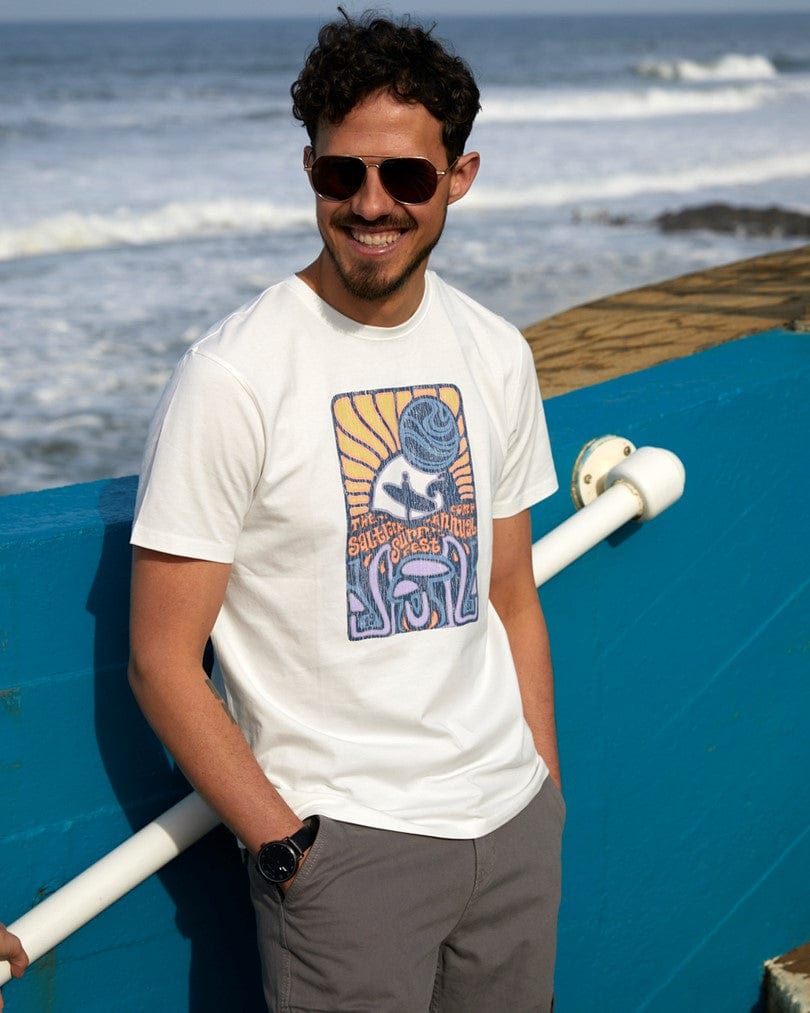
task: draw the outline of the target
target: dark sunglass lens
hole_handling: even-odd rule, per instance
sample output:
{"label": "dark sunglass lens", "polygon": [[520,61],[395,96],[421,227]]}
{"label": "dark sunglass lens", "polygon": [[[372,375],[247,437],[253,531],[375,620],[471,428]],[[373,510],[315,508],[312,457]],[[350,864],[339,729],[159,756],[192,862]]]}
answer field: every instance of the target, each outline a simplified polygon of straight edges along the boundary
{"label": "dark sunglass lens", "polygon": [[311,172],[312,183],[316,192],[324,197],[338,201],[345,201],[354,195],[361,187],[366,171],[364,163],[358,158],[346,156],[321,156],[315,160]]}
{"label": "dark sunglass lens", "polygon": [[430,200],[436,192],[438,180],[435,168],[428,160],[417,158],[391,158],[382,162],[380,168],[381,180],[388,193],[398,202],[409,204],[420,204]]}

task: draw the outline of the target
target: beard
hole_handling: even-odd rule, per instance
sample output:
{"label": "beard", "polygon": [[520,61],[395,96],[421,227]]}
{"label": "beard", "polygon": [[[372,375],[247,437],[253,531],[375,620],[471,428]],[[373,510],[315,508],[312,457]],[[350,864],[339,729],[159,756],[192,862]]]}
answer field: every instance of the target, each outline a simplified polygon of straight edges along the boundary
{"label": "beard", "polygon": [[[396,273],[388,275],[384,267],[372,262],[346,265],[342,263],[328,236],[319,223],[319,229],[325,249],[343,285],[352,296],[367,301],[382,300],[399,291],[427,259],[437,244],[443,232],[446,216],[446,208],[436,235],[415,250],[410,260]],[[348,214],[344,216],[335,216],[330,223],[335,228],[369,225],[386,226],[396,230],[410,230],[414,227],[412,219],[398,220],[391,217],[371,223]]]}

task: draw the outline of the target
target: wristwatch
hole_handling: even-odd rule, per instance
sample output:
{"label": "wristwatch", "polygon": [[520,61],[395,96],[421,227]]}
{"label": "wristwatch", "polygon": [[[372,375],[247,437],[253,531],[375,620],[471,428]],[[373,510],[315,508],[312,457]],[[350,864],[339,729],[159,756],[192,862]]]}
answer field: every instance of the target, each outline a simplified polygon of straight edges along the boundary
{"label": "wristwatch", "polygon": [[274,884],[280,884],[286,882],[294,876],[297,871],[304,853],[313,843],[318,831],[319,821],[317,815],[306,819],[302,828],[292,835],[283,839],[262,844],[258,852],[256,862],[258,870],[265,880]]}

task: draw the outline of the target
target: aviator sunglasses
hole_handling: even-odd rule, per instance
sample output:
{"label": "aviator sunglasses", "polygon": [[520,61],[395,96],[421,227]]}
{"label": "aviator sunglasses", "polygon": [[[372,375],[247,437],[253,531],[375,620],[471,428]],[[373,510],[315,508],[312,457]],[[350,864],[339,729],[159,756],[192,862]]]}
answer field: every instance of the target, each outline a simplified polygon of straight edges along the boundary
{"label": "aviator sunglasses", "polygon": [[318,157],[310,164],[304,164],[305,171],[309,174],[312,187],[318,196],[327,201],[344,202],[354,196],[362,187],[368,168],[373,167],[378,170],[381,184],[393,200],[402,205],[416,205],[428,202],[436,193],[439,178],[450,172],[458,159],[454,159],[446,170],[437,170],[430,160],[422,156],[385,158],[376,162],[363,160],[377,156],[324,155]]}

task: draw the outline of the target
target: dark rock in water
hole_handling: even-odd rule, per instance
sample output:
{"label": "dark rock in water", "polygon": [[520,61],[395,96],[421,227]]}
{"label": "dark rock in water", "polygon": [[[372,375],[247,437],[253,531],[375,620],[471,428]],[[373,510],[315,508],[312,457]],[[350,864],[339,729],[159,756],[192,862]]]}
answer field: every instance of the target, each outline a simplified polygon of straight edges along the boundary
{"label": "dark rock in water", "polygon": [[572,213],[571,220],[573,224],[590,224],[614,226],[626,226],[644,224],[642,220],[630,215],[615,215],[605,211],[599,211],[587,213],[576,210]]}
{"label": "dark rock in water", "polygon": [[660,214],[653,220],[663,232],[694,230],[707,230],[715,232],[734,233],[753,236],[798,237],[810,236],[810,215],[795,211],[786,210],[775,205],[761,208],[751,207],[737,207],[723,203],[712,203]]}

